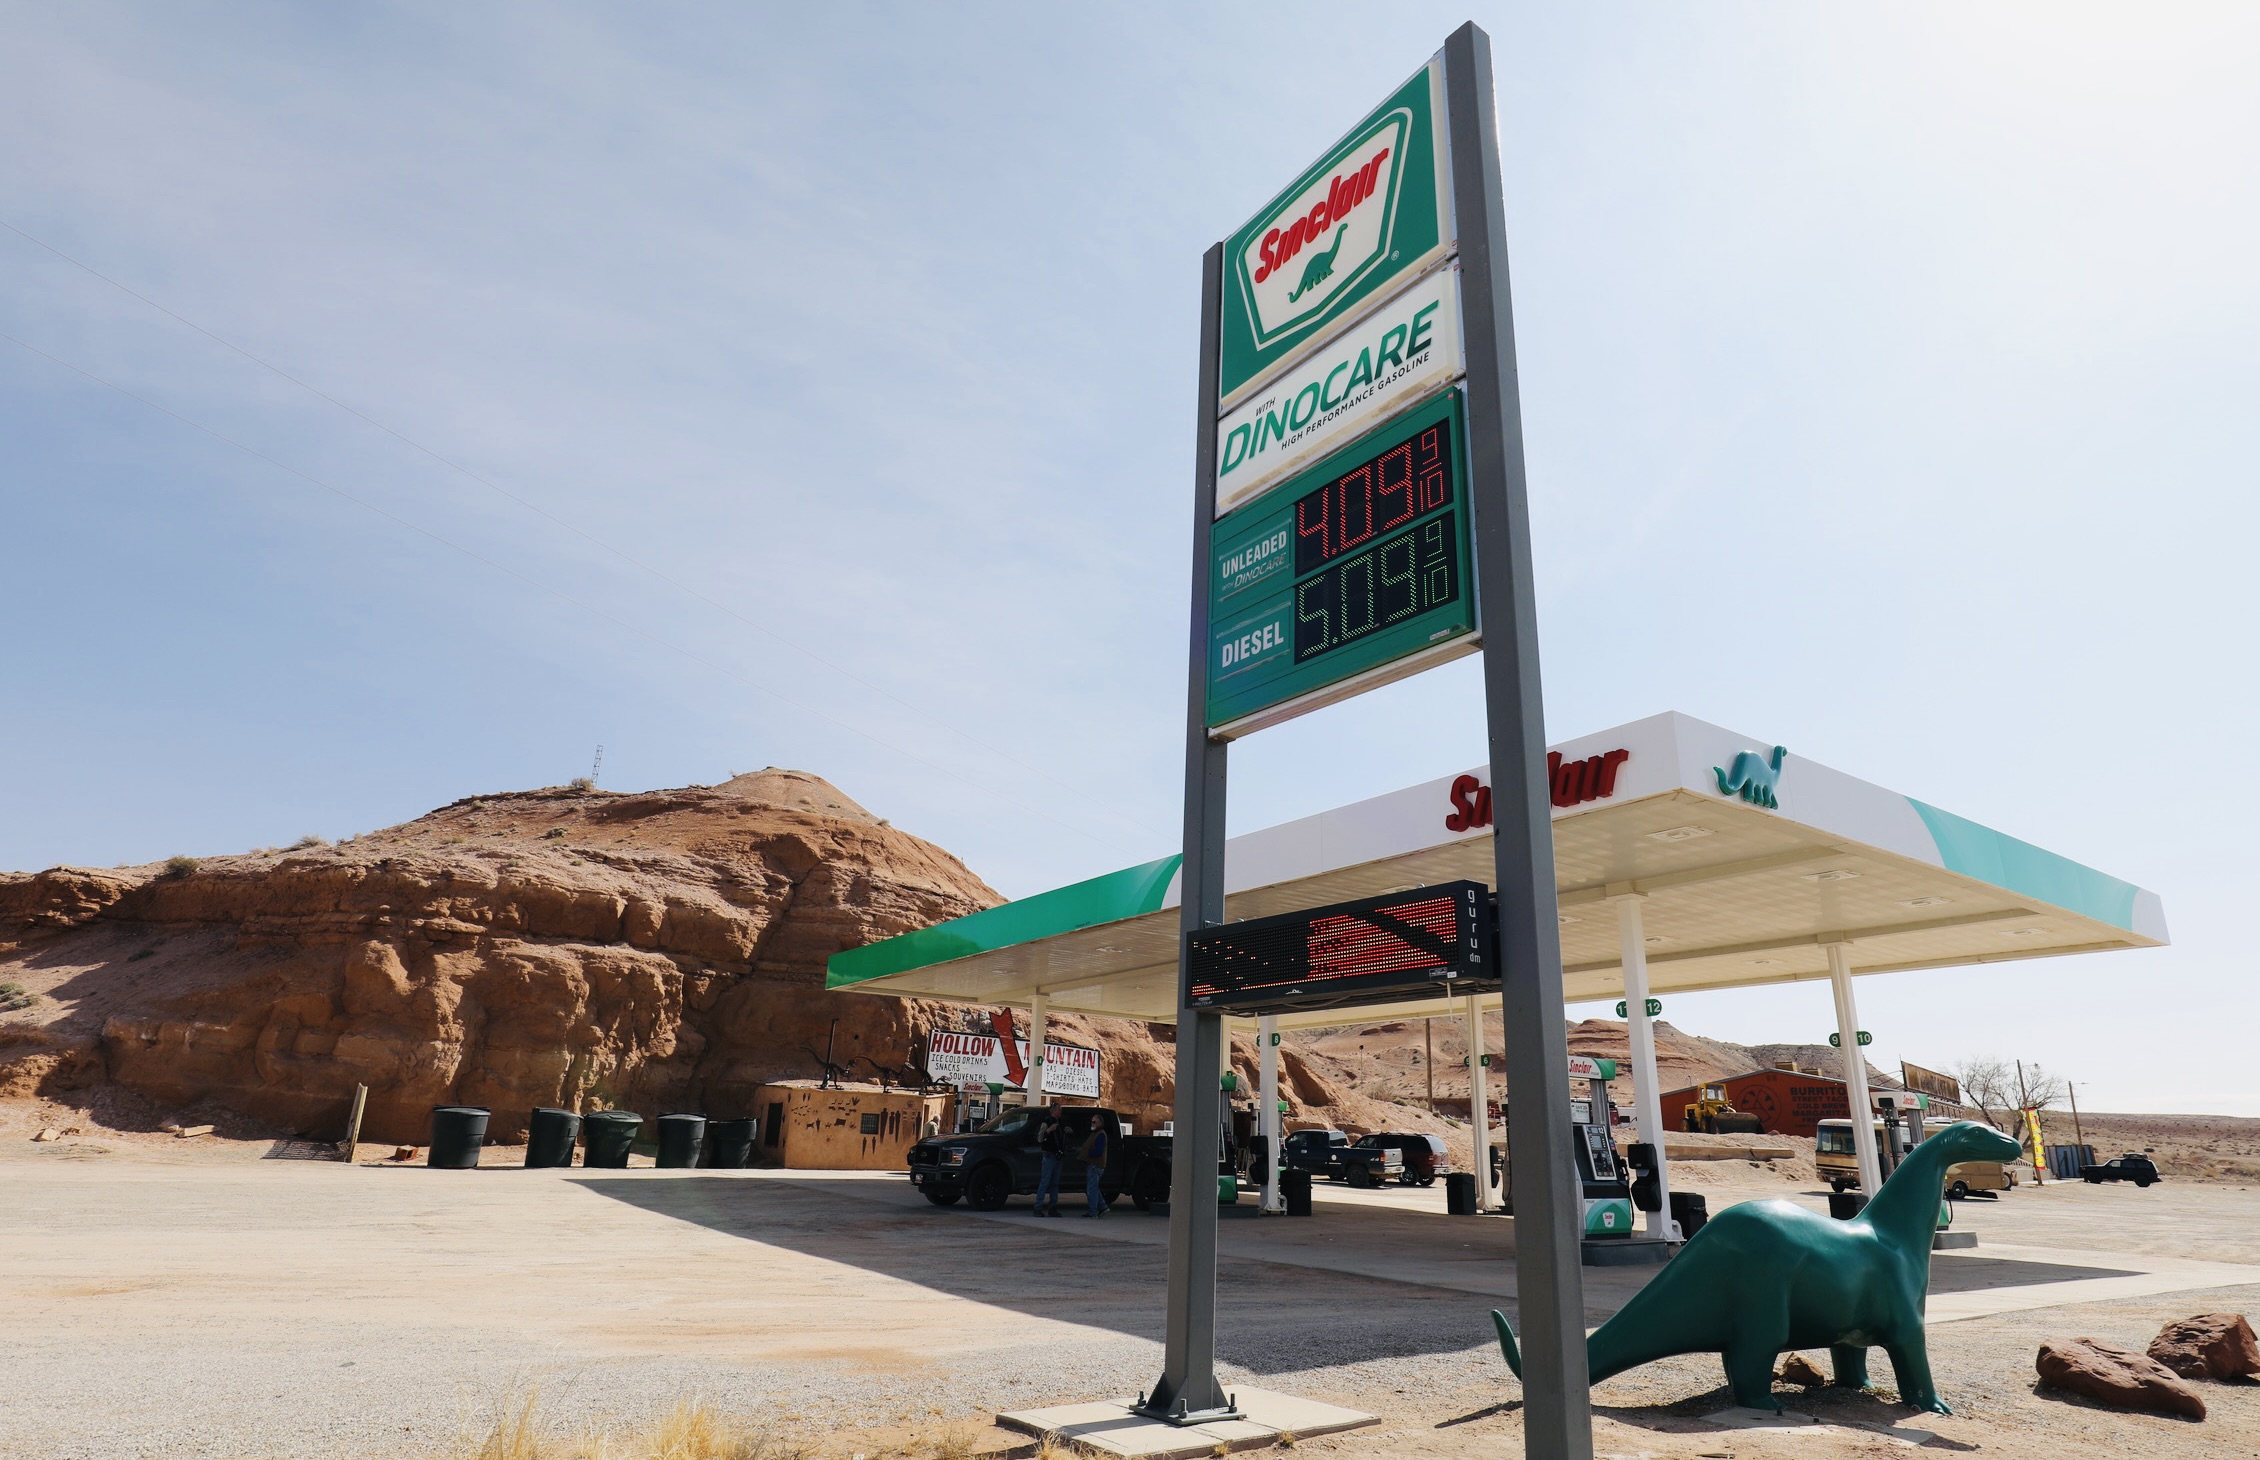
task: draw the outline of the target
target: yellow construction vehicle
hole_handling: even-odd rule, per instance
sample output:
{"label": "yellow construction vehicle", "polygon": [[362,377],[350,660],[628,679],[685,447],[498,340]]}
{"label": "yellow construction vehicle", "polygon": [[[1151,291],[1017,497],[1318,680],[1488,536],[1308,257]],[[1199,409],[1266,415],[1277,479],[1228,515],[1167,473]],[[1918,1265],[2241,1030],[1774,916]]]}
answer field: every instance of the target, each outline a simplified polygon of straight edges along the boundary
{"label": "yellow construction vehicle", "polygon": [[1760,1116],[1738,1111],[1729,1100],[1723,1084],[1710,1084],[1700,1087],[1697,1098],[1686,1107],[1683,1127],[1690,1132],[1719,1133],[1760,1133],[1764,1127]]}

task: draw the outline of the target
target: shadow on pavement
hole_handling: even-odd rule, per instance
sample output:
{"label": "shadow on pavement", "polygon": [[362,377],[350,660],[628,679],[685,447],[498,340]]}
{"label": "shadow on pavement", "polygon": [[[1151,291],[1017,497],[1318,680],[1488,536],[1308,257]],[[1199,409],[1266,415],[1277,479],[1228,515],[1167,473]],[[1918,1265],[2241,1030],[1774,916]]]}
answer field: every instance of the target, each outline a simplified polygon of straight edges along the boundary
{"label": "shadow on pavement", "polygon": [[[1074,1209],[1059,1223],[977,1217],[963,1211],[850,1197],[777,1180],[667,1179],[590,1175],[572,1181],[596,1194],[701,1227],[1000,1308],[1160,1342],[1164,1328],[1166,1247],[1148,1241],[1092,1240]],[[1217,1350],[1219,1360],[1267,1376],[1352,1362],[1480,1349],[1492,1344],[1486,1311],[1498,1301],[1465,1293],[1265,1261],[1225,1256],[1218,1267]],[[1126,1207],[1106,1222],[1164,1224]]]}

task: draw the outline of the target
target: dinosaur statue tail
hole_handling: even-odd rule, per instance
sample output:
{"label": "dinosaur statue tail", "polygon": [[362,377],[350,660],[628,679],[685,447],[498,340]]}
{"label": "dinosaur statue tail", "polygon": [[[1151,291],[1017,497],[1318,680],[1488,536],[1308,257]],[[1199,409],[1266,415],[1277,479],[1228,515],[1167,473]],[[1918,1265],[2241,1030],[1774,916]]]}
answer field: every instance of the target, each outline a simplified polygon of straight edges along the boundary
{"label": "dinosaur statue tail", "polygon": [[1492,1310],[1491,1314],[1505,1361],[1514,1375],[1519,1379],[1522,1374],[1522,1363],[1518,1342],[1506,1317],[1499,1310]]}

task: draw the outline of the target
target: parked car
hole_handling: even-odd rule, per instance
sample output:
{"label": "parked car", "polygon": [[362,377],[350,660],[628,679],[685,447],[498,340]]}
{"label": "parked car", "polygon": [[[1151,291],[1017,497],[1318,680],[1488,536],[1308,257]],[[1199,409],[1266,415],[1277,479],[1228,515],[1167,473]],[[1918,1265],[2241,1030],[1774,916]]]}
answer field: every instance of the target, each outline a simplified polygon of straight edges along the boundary
{"label": "parked car", "polygon": [[1363,1136],[1354,1143],[1354,1148],[1394,1150],[1400,1153],[1404,1165],[1399,1178],[1405,1185],[1433,1186],[1438,1177],[1453,1170],[1442,1138],[1427,1134],[1383,1132]]}
{"label": "parked car", "polygon": [[2082,1171],[2083,1180],[2090,1184],[2124,1180],[2132,1181],[2138,1188],[2145,1188],[2162,1178],[2156,1166],[2148,1156],[2138,1153],[2128,1153],[2104,1163],[2085,1165]]}
{"label": "parked car", "polygon": [[[1041,1107],[1007,1109],[972,1131],[928,1137],[912,1145],[908,1160],[910,1182],[935,1206],[950,1206],[962,1199],[974,1210],[991,1211],[1003,1208],[1013,1195],[1033,1195],[1041,1175],[1041,1152],[1037,1144]],[[1109,1135],[1108,1157],[1101,1179],[1102,1198],[1111,1205],[1127,1194],[1141,1211],[1169,1197],[1172,1141],[1168,1136],[1130,1136],[1117,1112],[1095,1106],[1060,1107],[1070,1147],[1081,1142],[1095,1120],[1105,1124]],[[1071,1156],[1066,1163],[1060,1190],[1075,1199],[1085,1190],[1085,1163]]]}
{"label": "parked car", "polygon": [[1392,1179],[1401,1179],[1405,1163],[1403,1153],[1395,1148],[1369,1147],[1354,1143],[1345,1132],[1334,1130],[1308,1130],[1289,1133],[1283,1141],[1284,1169],[1299,1170],[1362,1188],[1375,1188]]}
{"label": "parked car", "polygon": [[1947,1197],[1958,1199],[1975,1196],[1994,1197],[2002,1190],[2014,1189],[2019,1183],[2015,1164],[1996,1161],[1973,1161],[1956,1163],[1948,1167],[1945,1174]]}

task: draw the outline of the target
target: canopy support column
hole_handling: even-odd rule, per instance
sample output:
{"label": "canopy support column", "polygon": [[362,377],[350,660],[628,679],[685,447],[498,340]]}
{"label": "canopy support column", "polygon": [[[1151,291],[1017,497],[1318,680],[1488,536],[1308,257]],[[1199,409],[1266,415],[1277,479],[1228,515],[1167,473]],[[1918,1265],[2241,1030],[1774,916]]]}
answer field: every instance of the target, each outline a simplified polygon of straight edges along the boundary
{"label": "canopy support column", "polygon": [[1672,1220],[1653,1028],[1647,1008],[1649,989],[1642,893],[1624,893],[1610,898],[1617,910],[1633,1090],[1635,1122],[1640,1141],[1649,1144],[1654,1152],[1658,1209],[1645,1214],[1645,1228],[1650,1240],[1680,1241],[1676,1223]]}
{"label": "canopy support column", "polygon": [[1473,1127],[1473,1155],[1476,1183],[1475,1209],[1480,1213],[1491,1209],[1487,1078],[1486,1047],[1479,997],[1471,994],[1465,998],[1464,1018],[1466,1023],[1470,1087],[1471,1120]]}
{"label": "canopy support column", "polygon": [[1027,1103],[1032,1106],[1041,1106],[1045,1100],[1045,1065],[1047,1046],[1048,997],[1042,991],[1033,995],[1031,1007],[1030,1058],[1026,1087]]}
{"label": "canopy support column", "polygon": [[1260,1201],[1261,1210],[1267,1213],[1277,1213],[1285,1210],[1280,1190],[1281,1140],[1281,1122],[1278,1107],[1278,1045],[1277,1016],[1264,1014],[1258,1022],[1259,1063],[1258,1086],[1258,1127],[1266,1154],[1266,1173]]}
{"label": "canopy support column", "polygon": [[1872,1107],[1864,1055],[1858,1041],[1859,1028],[1845,941],[1835,941],[1825,944],[1838,1024],[1852,1129],[1863,1192],[1872,1200],[1883,1182],[1873,1124]]}

